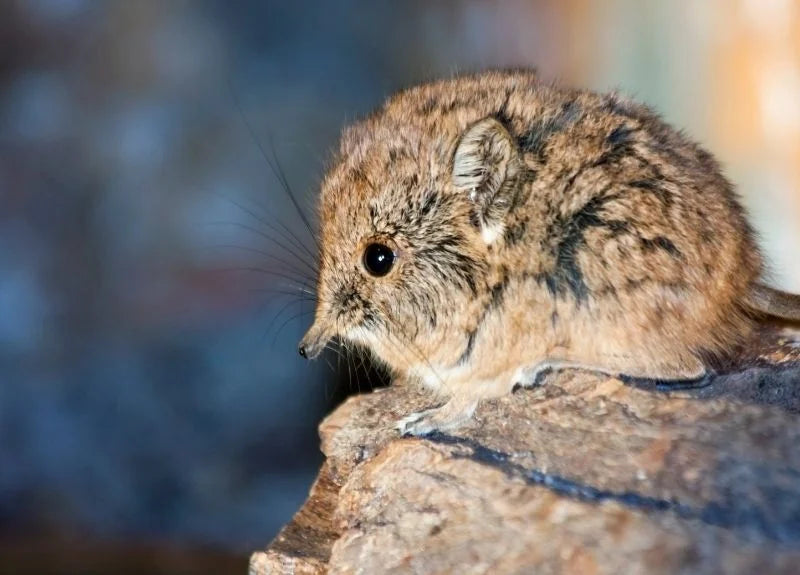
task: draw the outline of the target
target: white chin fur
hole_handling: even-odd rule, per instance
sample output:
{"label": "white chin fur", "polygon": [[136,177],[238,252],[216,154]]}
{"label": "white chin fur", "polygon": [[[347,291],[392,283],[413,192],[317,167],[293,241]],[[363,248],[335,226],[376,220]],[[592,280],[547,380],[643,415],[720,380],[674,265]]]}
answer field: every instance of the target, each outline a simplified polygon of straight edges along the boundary
{"label": "white chin fur", "polygon": [[348,331],[345,337],[353,342],[373,348],[376,341],[375,335],[370,331],[363,328],[355,328]]}

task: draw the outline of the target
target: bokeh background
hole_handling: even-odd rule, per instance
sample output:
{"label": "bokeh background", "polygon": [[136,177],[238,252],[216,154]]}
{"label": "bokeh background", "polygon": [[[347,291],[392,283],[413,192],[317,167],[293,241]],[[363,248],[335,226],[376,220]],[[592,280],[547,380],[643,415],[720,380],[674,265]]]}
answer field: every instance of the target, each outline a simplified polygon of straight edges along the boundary
{"label": "bokeh background", "polygon": [[319,464],[315,424],[344,396],[381,380],[357,361],[328,357],[311,365],[297,357],[295,344],[310,320],[311,305],[298,287],[308,280],[313,242],[281,186],[283,176],[310,218],[326,158],[344,124],[368,112],[394,90],[434,77],[492,66],[536,66],[545,77],[599,89],[618,89],[648,103],[713,150],[737,184],[773,265],[773,283],[800,293],[800,4],[792,0],[420,1],[179,1],[1,0],[0,5],[0,573],[245,573],[247,552],[265,545],[303,500]]}

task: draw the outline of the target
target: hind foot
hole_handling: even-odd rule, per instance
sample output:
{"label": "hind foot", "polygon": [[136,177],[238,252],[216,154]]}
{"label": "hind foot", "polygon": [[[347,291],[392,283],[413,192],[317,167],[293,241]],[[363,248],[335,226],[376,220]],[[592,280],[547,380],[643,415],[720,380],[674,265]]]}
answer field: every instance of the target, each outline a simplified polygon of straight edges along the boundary
{"label": "hind foot", "polygon": [[618,378],[625,383],[638,387],[655,390],[666,393],[676,391],[693,390],[705,388],[713,383],[716,373],[709,371],[697,378],[689,379],[667,379],[632,376],[624,374],[619,374]]}

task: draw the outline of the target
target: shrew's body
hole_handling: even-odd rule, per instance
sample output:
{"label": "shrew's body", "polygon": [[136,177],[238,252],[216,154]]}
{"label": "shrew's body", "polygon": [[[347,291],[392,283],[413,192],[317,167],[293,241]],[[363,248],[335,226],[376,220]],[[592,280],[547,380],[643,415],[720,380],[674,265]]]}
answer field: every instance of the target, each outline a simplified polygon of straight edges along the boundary
{"label": "shrew's body", "polygon": [[316,318],[300,349],[312,357],[334,335],[365,345],[400,375],[417,379],[449,400],[441,408],[413,415],[400,423],[404,431],[417,434],[452,427],[469,418],[478,400],[508,393],[515,384],[530,384],[543,369],[577,367],[658,380],[698,380],[706,374],[705,358],[730,351],[750,334],[756,311],[771,313],[778,298],[787,306],[781,316],[797,317],[798,301],[758,285],[763,264],[742,207],[713,157],[646,108],[616,95],[564,89],[541,83],[531,72],[487,72],[424,85],[399,93],[367,119],[345,131],[337,159],[323,182],[321,205],[322,248]]}

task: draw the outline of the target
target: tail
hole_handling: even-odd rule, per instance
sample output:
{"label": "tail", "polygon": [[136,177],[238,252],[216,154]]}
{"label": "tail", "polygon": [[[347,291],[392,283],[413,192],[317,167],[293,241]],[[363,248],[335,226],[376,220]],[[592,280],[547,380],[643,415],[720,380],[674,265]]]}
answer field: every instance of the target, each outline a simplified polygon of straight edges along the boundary
{"label": "tail", "polygon": [[800,295],[789,293],[774,289],[759,283],[754,283],[748,295],[746,296],[745,303],[751,309],[769,316],[775,317],[787,320],[800,322]]}

